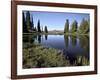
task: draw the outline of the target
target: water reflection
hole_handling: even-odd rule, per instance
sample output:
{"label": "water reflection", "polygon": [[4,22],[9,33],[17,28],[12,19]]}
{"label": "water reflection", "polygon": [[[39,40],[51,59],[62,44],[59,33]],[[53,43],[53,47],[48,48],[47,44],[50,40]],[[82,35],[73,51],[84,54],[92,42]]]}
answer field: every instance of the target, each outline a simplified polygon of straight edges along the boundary
{"label": "water reflection", "polygon": [[66,47],[68,47],[69,39],[68,35],[64,35],[64,40]]}
{"label": "water reflection", "polygon": [[[79,38],[79,45],[80,45],[80,47],[84,48],[84,49],[89,51],[89,36],[79,36],[77,37],[77,36],[70,35],[69,37],[68,35],[64,35],[64,42],[67,48],[69,46],[69,41],[73,47],[76,46]],[[24,43],[34,43],[36,39],[38,41],[38,43],[43,43],[41,41],[45,39],[45,40],[48,40],[48,35],[44,35],[44,39],[42,35],[25,35],[23,36],[23,41]],[[56,35],[55,35],[55,38],[56,38]],[[43,38],[43,39],[42,38]],[[70,39],[69,39],[70,38]],[[58,41],[58,40],[57,40]],[[69,40],[70,40],[70,41]],[[49,44],[48,45],[49,45]]]}
{"label": "water reflection", "polygon": [[45,35],[45,40],[47,40],[48,36],[49,35]]}
{"label": "water reflection", "polygon": [[[87,51],[89,51],[89,36],[83,36],[85,35],[77,36],[73,35],[67,36],[69,35],[64,35],[64,43],[66,46],[66,48],[71,45],[72,46],[74,47],[78,45],[77,44],[82,48],[83,48]],[[49,35],[25,35],[23,37],[23,41],[24,43],[28,43],[32,44],[33,43],[34,45],[35,41],[38,41],[38,43],[42,43],[44,39],[45,40],[48,40],[46,41],[50,42],[48,38],[48,36],[49,36],[50,39],[50,36]],[[58,39],[56,40],[58,41],[60,40]],[[53,38],[55,41],[56,39]],[[49,43],[47,44],[50,45]],[[54,44],[56,45],[55,42]],[[56,34],[55,37],[56,38]],[[61,37],[60,36],[60,38],[61,38]],[[62,38],[63,38],[63,37],[62,36]],[[62,40],[63,42],[63,39]],[[59,44],[60,44],[60,43],[59,42]],[[69,45],[69,43],[70,43],[70,44]],[[63,45],[63,44],[62,43],[62,45]]]}
{"label": "water reflection", "polygon": [[73,47],[75,47],[77,43],[77,36],[75,35],[70,35],[71,42]]}
{"label": "water reflection", "polygon": [[41,43],[41,35],[38,35],[38,42]]}
{"label": "water reflection", "polygon": [[79,36],[79,42],[81,43],[79,43],[81,47],[85,49],[85,50],[89,52],[89,36]]}
{"label": "water reflection", "polygon": [[78,36],[74,35],[69,35],[71,36],[67,35],[23,35],[23,49],[31,48],[34,47],[34,44],[38,43],[39,45],[53,47],[51,48],[56,48],[63,51],[65,58],[68,59],[68,62],[69,60],[70,64],[75,66],[76,64],[76,66],[89,65],[89,36],[85,35],[79,35],[81,36],[77,35]]}

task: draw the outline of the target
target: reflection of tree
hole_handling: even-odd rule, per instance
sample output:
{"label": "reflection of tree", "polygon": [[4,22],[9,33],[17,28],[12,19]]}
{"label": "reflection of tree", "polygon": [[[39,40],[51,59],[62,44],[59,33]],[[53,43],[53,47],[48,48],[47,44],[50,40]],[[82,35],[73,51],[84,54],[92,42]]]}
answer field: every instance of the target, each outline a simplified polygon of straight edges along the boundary
{"label": "reflection of tree", "polygon": [[77,36],[75,35],[71,35],[70,37],[72,45],[72,46],[76,46],[77,42]]}
{"label": "reflection of tree", "polygon": [[38,42],[41,43],[41,35],[38,35]]}
{"label": "reflection of tree", "polygon": [[68,35],[64,35],[64,39],[66,47],[68,47],[68,41],[69,43]]}
{"label": "reflection of tree", "polygon": [[79,38],[80,46],[85,49],[85,50],[89,52],[89,36],[79,36]]}
{"label": "reflection of tree", "polygon": [[84,66],[89,65],[89,61],[87,57],[83,56],[77,56],[74,63],[73,64],[73,65],[78,66]]}
{"label": "reflection of tree", "polygon": [[31,42],[31,36],[25,35],[23,35],[23,42],[26,43]]}
{"label": "reflection of tree", "polygon": [[37,35],[23,35],[23,42],[26,43],[34,43],[35,39],[37,39]]}
{"label": "reflection of tree", "polygon": [[49,35],[45,35],[45,40],[47,40],[48,36]]}
{"label": "reflection of tree", "polygon": [[36,39],[37,39],[37,35],[23,35],[23,48],[28,48],[33,46]]}
{"label": "reflection of tree", "polygon": [[24,35],[23,36],[23,42],[25,43],[29,41],[28,38],[28,36]]}
{"label": "reflection of tree", "polygon": [[31,43],[35,44],[34,43],[37,38],[37,35],[32,35],[31,38],[30,43]]}

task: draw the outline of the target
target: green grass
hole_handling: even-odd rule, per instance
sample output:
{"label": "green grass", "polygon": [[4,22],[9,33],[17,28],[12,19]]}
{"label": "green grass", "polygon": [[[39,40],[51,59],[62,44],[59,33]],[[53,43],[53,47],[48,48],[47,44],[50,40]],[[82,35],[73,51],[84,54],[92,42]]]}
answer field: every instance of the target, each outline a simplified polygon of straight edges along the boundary
{"label": "green grass", "polygon": [[73,64],[70,64],[70,61],[68,56],[66,60],[63,54],[63,51],[53,48],[48,48],[41,46],[37,44],[36,45],[30,48],[24,49],[23,50],[23,68],[36,68],[45,67],[43,68],[48,67],[57,67],[72,66],[80,66],[78,65],[83,66],[81,65],[85,66],[83,65],[89,65],[89,61],[83,56],[84,57],[80,56],[77,56],[77,58]]}
{"label": "green grass", "polygon": [[23,49],[23,53],[24,51],[23,56],[23,68],[27,68],[38,67],[58,67],[67,65],[68,67],[69,63],[66,59],[65,61],[64,55],[61,54],[63,53],[59,50],[52,48],[45,48],[42,46],[37,46],[35,47],[30,48],[26,49]]}
{"label": "green grass", "polygon": [[77,32],[69,33],[57,32],[59,33],[53,32],[54,33],[48,32],[49,33],[41,32],[42,33],[38,32],[35,32],[31,33],[23,33],[23,34],[28,35],[32,34],[30,35],[89,35],[89,33],[79,33]]}
{"label": "green grass", "polygon": [[89,33],[83,33],[85,34],[81,33],[73,32],[75,33],[64,33],[64,35],[89,35]]}
{"label": "green grass", "polygon": [[23,49],[23,66],[24,64],[23,68],[32,68],[36,67],[34,68],[39,67],[56,67],[57,66],[58,67],[67,65],[68,67],[69,63],[64,57],[64,55],[62,55],[62,51],[52,48],[45,48],[42,46],[37,45],[37,46],[31,48],[25,49]]}
{"label": "green grass", "polygon": [[33,33],[22,33],[25,35],[35,35],[33,34],[38,35],[64,35],[64,33],[53,33],[49,32],[51,33],[47,33],[41,32],[43,33],[35,32]]}

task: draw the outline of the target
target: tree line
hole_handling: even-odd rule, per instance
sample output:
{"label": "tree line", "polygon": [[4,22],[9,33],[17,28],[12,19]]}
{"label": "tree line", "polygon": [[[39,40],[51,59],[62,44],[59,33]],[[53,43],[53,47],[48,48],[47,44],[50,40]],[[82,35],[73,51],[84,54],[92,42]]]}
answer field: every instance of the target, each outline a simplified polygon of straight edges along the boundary
{"label": "tree line", "polygon": [[[37,32],[41,33],[42,32],[48,33],[47,25],[46,27],[45,25],[43,30],[43,26],[41,26],[40,21],[41,20],[38,20],[37,25],[36,27],[34,24],[33,17],[28,10],[27,12],[26,10],[26,13],[23,12],[22,14],[23,18],[22,17],[23,25],[23,31],[24,33]],[[41,29],[41,27],[42,27],[42,28]]]}
{"label": "tree line", "polygon": [[[22,14],[23,16],[22,20],[23,18],[22,22],[23,20],[23,31],[24,33],[37,32],[42,33],[43,32],[48,33],[48,30],[46,24],[43,29],[43,26],[41,26],[40,21],[39,19],[36,26],[35,27],[33,19],[33,15],[31,15],[29,11],[26,11],[26,13],[23,12]],[[75,19],[71,24],[70,26],[69,23],[69,19],[66,19],[64,30],[64,33],[76,33],[85,34],[89,33],[89,27],[90,25],[89,20],[87,20],[83,18],[83,19],[80,24],[79,26],[78,23]]]}
{"label": "tree line", "polygon": [[83,19],[80,24],[79,26],[78,23],[75,19],[71,24],[70,29],[69,28],[69,20],[67,18],[65,24],[64,33],[76,33],[76,32],[81,34],[85,34],[89,33],[89,27],[90,25],[89,20],[87,20],[83,18]]}

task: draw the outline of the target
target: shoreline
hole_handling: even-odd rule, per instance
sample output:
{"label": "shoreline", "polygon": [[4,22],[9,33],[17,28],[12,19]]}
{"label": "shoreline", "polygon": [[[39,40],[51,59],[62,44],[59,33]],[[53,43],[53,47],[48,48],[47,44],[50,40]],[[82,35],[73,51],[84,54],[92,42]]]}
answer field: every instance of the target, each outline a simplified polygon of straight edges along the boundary
{"label": "shoreline", "polygon": [[34,32],[36,33],[23,33],[23,35],[85,35],[89,36],[89,34],[85,34],[75,33],[38,33]]}

